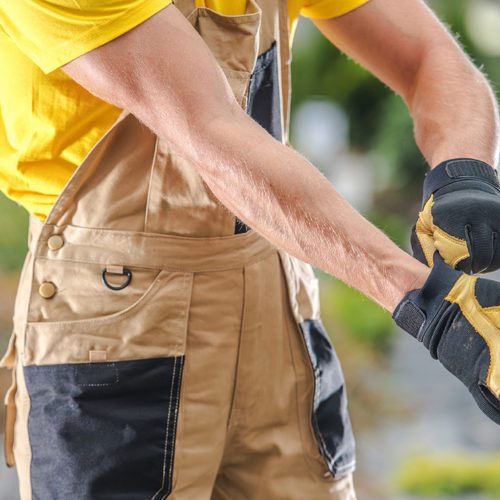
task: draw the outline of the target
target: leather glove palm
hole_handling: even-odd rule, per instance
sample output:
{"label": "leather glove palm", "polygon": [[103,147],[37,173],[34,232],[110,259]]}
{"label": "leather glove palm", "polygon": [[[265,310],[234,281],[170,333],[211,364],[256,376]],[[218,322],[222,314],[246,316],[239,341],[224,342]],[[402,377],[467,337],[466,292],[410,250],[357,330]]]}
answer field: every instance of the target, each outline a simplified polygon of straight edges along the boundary
{"label": "leather glove palm", "polygon": [[422,262],[432,267],[433,263],[433,255],[436,249],[449,266],[470,273],[489,272],[500,268],[500,251],[497,251],[498,235],[500,235],[500,186],[495,170],[485,163],[476,160],[458,159],[442,163],[427,174],[424,184],[423,208],[413,229],[412,238],[413,255]]}
{"label": "leather glove palm", "polygon": [[446,368],[466,385],[481,410],[496,423],[500,425],[500,283],[467,275],[451,269],[447,266],[436,252],[434,256],[434,266],[427,281],[421,289],[412,291],[406,295],[397,307],[393,315],[397,324],[424,344],[433,358],[438,359]]}

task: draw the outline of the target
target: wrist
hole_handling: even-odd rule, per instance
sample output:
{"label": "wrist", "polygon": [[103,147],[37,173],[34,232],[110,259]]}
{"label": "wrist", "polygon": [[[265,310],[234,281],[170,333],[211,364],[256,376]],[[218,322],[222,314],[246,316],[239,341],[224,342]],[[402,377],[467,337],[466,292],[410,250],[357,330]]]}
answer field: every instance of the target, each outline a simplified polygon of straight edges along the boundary
{"label": "wrist", "polygon": [[407,258],[394,269],[394,294],[389,298],[387,310],[392,314],[395,311],[397,307],[409,292],[421,289],[427,281],[431,271],[431,269],[417,260],[406,254],[405,254]]}

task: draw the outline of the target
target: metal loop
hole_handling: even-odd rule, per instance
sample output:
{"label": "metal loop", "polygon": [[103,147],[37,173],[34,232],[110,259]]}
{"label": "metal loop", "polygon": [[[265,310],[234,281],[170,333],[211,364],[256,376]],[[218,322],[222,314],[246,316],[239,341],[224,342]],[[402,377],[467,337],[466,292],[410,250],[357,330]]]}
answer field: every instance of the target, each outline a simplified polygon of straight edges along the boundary
{"label": "metal loop", "polygon": [[[121,274],[127,277],[126,281],[122,284],[117,286],[110,284],[107,280],[108,269],[104,268],[101,275],[103,282],[105,286],[114,291],[118,291],[122,290],[127,287],[131,283],[132,279],[132,272],[128,269],[124,268]],[[113,273],[111,274],[115,274],[117,273]]]}

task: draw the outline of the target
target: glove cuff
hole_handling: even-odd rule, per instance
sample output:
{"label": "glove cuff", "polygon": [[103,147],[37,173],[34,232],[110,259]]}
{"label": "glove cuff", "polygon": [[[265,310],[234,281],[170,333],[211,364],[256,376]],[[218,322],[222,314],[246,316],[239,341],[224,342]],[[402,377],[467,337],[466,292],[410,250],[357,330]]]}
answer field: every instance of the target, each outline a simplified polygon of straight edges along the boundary
{"label": "glove cuff", "polygon": [[486,163],[478,160],[466,158],[459,158],[446,161],[433,168],[425,177],[423,191],[423,198],[424,204],[435,191],[449,184],[463,180],[481,180],[490,184],[499,190],[500,186],[496,170]]}
{"label": "glove cuff", "polygon": [[396,308],[392,316],[397,325],[420,341],[424,341],[426,328],[424,328],[428,320],[432,320],[445,300],[446,297],[462,273],[449,268],[436,251],[434,258],[434,265],[428,278],[421,289],[414,290],[405,295]]}

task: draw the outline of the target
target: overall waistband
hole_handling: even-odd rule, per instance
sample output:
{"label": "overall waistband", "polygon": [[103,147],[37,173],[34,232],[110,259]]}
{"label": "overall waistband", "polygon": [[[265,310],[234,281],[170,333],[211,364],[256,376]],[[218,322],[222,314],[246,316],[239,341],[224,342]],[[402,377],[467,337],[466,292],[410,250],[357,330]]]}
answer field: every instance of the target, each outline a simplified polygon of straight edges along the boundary
{"label": "overall waistband", "polygon": [[[167,269],[191,272],[218,271],[242,267],[266,258],[278,251],[274,246],[252,230],[245,233],[222,237],[196,238],[179,236],[78,227],[70,225],[63,227],[44,224],[38,219],[32,216],[30,220],[29,247],[33,255],[58,260],[78,261],[111,265],[124,265]],[[59,235],[57,250],[51,243],[54,235]]]}

